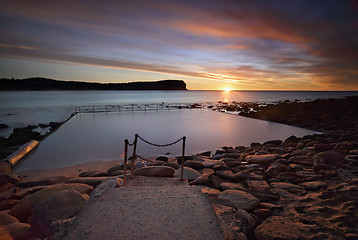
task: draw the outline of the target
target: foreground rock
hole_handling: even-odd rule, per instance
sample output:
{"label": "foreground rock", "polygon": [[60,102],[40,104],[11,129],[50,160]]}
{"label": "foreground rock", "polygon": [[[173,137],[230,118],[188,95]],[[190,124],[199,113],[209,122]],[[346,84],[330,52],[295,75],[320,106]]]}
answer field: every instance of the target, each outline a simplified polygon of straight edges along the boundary
{"label": "foreground rock", "polygon": [[73,217],[82,207],[84,203],[88,200],[88,195],[84,195],[79,192],[71,190],[67,190],[56,193],[47,199],[43,201],[34,207],[32,211],[31,220],[31,224],[33,232],[35,232],[37,236],[40,236],[41,238],[49,236],[53,234],[58,230],[53,223],[57,221]]}
{"label": "foreground rock", "polygon": [[230,189],[224,191],[219,194],[219,198],[225,199],[229,200],[235,204],[238,209],[242,209],[246,211],[251,211],[256,208],[260,205],[260,201],[257,198],[250,194],[246,192],[241,190]]}
{"label": "foreground rock", "polygon": [[174,174],[176,170],[174,168],[167,166],[148,166],[150,167],[145,167],[136,169],[133,173],[135,175],[142,176],[161,177],[173,177]]}

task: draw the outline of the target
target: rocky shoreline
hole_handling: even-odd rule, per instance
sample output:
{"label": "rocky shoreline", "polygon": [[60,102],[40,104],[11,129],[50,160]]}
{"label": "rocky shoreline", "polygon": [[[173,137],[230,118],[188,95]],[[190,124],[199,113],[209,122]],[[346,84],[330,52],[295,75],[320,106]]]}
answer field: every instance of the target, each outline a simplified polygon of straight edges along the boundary
{"label": "rocky shoreline", "polygon": [[[185,158],[184,178],[188,180],[192,187],[200,188],[208,196],[217,215],[226,239],[358,239],[358,223],[358,145],[357,106],[352,101],[339,116],[342,126],[336,125],[328,130],[323,127],[316,128],[318,118],[328,123],[335,122],[334,115],[326,115],[329,119],[322,118],[316,116],[325,116],[323,107],[326,103],[322,100],[317,106],[316,115],[304,115],[296,120],[298,126],[304,117],[307,123],[311,120],[310,128],[325,130],[324,134],[311,135],[300,138],[292,136],[284,140],[274,140],[263,143],[253,143],[249,146],[225,146],[213,153],[207,152]],[[31,179],[11,173],[11,166],[4,162],[0,162],[0,237],[10,236],[16,239],[34,239],[39,238],[56,239],[56,234],[66,228],[73,220],[84,204],[94,194],[93,189],[103,188],[106,182],[115,179],[121,186],[123,177],[123,165],[115,165],[105,171],[80,171],[78,177],[58,176]],[[180,177],[180,159],[173,161],[164,157],[147,162],[137,161],[135,173],[139,175]],[[287,114],[286,119],[292,121],[296,118]],[[263,108],[257,110],[257,113],[268,111]],[[296,114],[300,114],[299,108],[294,105],[296,109]],[[279,109],[274,114],[282,115]]]}

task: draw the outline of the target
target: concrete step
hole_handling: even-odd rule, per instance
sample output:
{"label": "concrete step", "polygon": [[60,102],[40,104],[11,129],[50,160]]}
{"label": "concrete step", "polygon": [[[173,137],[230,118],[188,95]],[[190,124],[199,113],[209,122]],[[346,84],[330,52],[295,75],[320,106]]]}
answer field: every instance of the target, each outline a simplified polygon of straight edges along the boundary
{"label": "concrete step", "polygon": [[[208,199],[200,190],[188,186],[173,179],[162,178],[163,182],[159,183],[162,179],[153,179],[144,177],[140,177],[126,187],[123,187],[106,192],[100,196],[92,198],[87,202],[74,223],[64,238],[71,240],[78,239],[99,240],[122,239],[176,239],[180,240],[191,239],[223,239],[222,232],[216,218],[216,216]],[[149,185],[154,183],[154,187]]]}

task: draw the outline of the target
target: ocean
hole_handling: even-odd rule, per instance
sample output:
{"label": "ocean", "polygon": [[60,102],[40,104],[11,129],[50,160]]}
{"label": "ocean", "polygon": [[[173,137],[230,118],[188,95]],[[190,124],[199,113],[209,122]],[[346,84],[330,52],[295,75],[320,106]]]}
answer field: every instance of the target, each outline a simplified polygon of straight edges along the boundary
{"label": "ocean", "polygon": [[[322,98],[342,98],[346,96],[358,95],[357,91],[350,92],[330,91],[257,91],[209,91],[203,90],[197,91],[192,90],[188,91],[4,91],[0,92],[0,123],[6,124],[10,127],[5,129],[0,129],[0,137],[5,137],[9,136],[14,128],[23,127],[30,125],[38,125],[39,123],[60,122],[66,120],[75,111],[75,107],[82,106],[116,105],[137,104],[151,104],[166,103],[170,104],[177,103],[215,103],[219,101],[228,102],[234,101],[239,102],[256,102],[269,103],[286,100],[293,100],[297,99],[303,101],[312,100]],[[39,131],[42,129],[34,129]]]}

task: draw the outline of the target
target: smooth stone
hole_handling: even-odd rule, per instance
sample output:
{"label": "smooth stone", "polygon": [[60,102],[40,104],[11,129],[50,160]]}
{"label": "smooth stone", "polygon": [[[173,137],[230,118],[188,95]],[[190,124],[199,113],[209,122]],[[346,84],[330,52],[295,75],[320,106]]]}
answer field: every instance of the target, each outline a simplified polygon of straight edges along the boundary
{"label": "smooth stone", "polygon": [[[189,181],[193,181],[197,179],[197,178],[201,176],[201,174],[197,171],[194,169],[188,167],[184,167],[183,172],[183,178],[189,180]],[[181,176],[181,168],[176,170],[173,177],[178,178],[182,177]]]}
{"label": "smooth stone", "polygon": [[104,177],[108,176],[108,174],[104,172],[99,171],[95,171],[91,173],[87,176],[90,177]]}
{"label": "smooth stone", "polygon": [[20,223],[20,221],[16,218],[14,216],[10,215],[8,210],[4,210],[6,211],[0,211],[0,227],[1,227],[11,224],[16,223]]}
{"label": "smooth stone", "polygon": [[251,164],[259,164],[264,165],[272,162],[280,157],[278,154],[266,154],[262,155],[250,155],[245,158],[245,161]]}
{"label": "smooth stone", "polygon": [[198,172],[203,175],[205,176],[209,176],[208,177],[216,173],[215,172],[213,169],[208,168],[204,168],[198,171]]}
{"label": "smooth stone", "polygon": [[217,197],[220,193],[220,191],[216,189],[205,186],[196,186],[194,187],[200,188],[200,189],[203,193],[208,195],[210,197]]}
{"label": "smooth stone", "polygon": [[247,191],[246,187],[241,183],[224,182],[223,182],[220,184],[220,188],[223,190],[234,189],[242,190],[243,191]]}
{"label": "smooth stone", "polygon": [[112,172],[119,170],[123,170],[124,168],[123,164],[117,164],[113,166],[106,171],[106,172],[109,176]]}
{"label": "smooth stone", "polygon": [[171,167],[175,169],[179,169],[181,166],[179,164],[172,162],[165,162],[161,165],[163,166],[167,166]]}
{"label": "smooth stone", "polygon": [[117,170],[112,172],[108,175],[110,176],[114,176],[123,175],[124,173],[124,171],[122,170]]}
{"label": "smooth stone", "polygon": [[155,159],[158,161],[168,162],[168,157],[164,156],[159,156]]}
{"label": "smooth stone", "polygon": [[23,240],[32,239],[33,235],[31,231],[31,225],[24,223],[13,223],[0,228],[0,239],[7,240]]}
{"label": "smooth stone", "polygon": [[319,153],[320,152],[328,151],[333,149],[333,147],[331,145],[327,144],[314,144],[313,147],[315,150],[315,151]]}
{"label": "smooth stone", "polygon": [[189,161],[185,161],[184,166],[192,168],[196,170],[199,170],[204,168],[204,164],[201,162],[193,160],[187,160]]}
{"label": "smooth stone", "polygon": [[237,215],[244,219],[248,222],[250,229],[253,229],[255,227],[256,223],[254,218],[246,211],[242,209],[237,209]]}
{"label": "smooth stone", "polygon": [[265,180],[246,180],[245,182],[248,188],[248,192],[250,193],[260,200],[260,202],[271,202],[279,200],[280,198],[279,194],[275,193],[270,186]]}
{"label": "smooth stone", "polygon": [[301,186],[289,183],[281,182],[274,182],[270,183],[271,187],[277,189],[285,190],[292,193],[301,193],[305,192],[305,188]]}
{"label": "smooth stone", "polygon": [[58,192],[34,207],[32,211],[31,220],[32,230],[38,234],[41,238],[49,236],[55,233],[55,229],[52,228],[51,224],[56,221],[73,217],[82,207],[84,203],[89,199],[82,194],[76,191],[70,190],[66,190],[64,191]]}
{"label": "smooth stone", "polygon": [[110,178],[107,178],[100,183],[94,190],[91,194],[91,197],[96,197],[101,195],[105,192],[111,190],[112,190],[121,186],[123,182],[124,181],[120,178],[114,177]]}
{"label": "smooth stone", "polygon": [[52,185],[65,182],[69,179],[67,177],[63,176],[50,176],[52,177],[43,178],[29,181],[25,180],[22,181],[16,184],[18,187],[25,188],[37,186],[42,185]]}
{"label": "smooth stone", "polygon": [[258,218],[260,222],[264,221],[264,220],[272,215],[272,212],[268,209],[256,208],[258,209],[253,210],[253,214]]}
{"label": "smooth stone", "polygon": [[208,175],[202,175],[200,176],[195,180],[191,182],[190,181],[190,185],[204,185],[204,186],[208,185],[208,184],[210,180]]}
{"label": "smooth stone", "polygon": [[214,166],[221,165],[219,166],[224,165],[224,162],[220,160],[206,160],[201,163],[203,164],[205,168],[213,168]]}
{"label": "smooth stone", "polygon": [[235,174],[235,179],[238,181],[243,180],[247,180],[251,179],[254,180],[258,180],[263,179],[263,176],[258,175],[248,172],[239,172]]}
{"label": "smooth stone", "polygon": [[299,184],[304,187],[308,190],[314,191],[327,186],[328,185],[324,182],[318,181],[315,181],[311,182],[306,182]]}
{"label": "smooth stone", "polygon": [[219,170],[218,172],[217,170],[215,174],[221,178],[226,179],[232,181],[236,181],[236,178],[234,173],[230,170]]}
{"label": "smooth stone", "polygon": [[263,143],[264,147],[266,145],[270,145],[277,146],[281,145],[283,141],[281,140],[269,140],[271,141],[267,141]]}
{"label": "smooth stone", "polygon": [[93,191],[93,187],[89,185],[78,183],[69,183],[65,184],[58,184],[49,186],[38,191],[32,194],[28,195],[22,199],[10,210],[10,214],[16,217],[22,222],[27,222],[28,217],[31,215],[32,210],[36,205],[49,198],[53,195],[59,192],[66,190],[72,190],[77,191],[84,194],[89,194]]}
{"label": "smooth stone", "polygon": [[227,199],[234,203],[238,209],[242,209],[246,211],[251,211],[259,206],[260,202],[256,197],[244,191],[234,189],[230,189],[224,191],[219,194],[219,198],[226,199]]}
{"label": "smooth stone", "polygon": [[220,184],[224,182],[221,178],[215,175],[211,175],[209,178],[212,186],[217,189],[221,188],[220,187]]}
{"label": "smooth stone", "polygon": [[349,153],[350,154],[354,155],[358,155],[358,149],[352,149],[354,150],[350,150]]}
{"label": "smooth stone", "polygon": [[173,177],[174,173],[175,173],[175,169],[171,167],[165,166],[147,166],[149,167],[145,167],[139,168],[133,171],[133,175],[143,176],[160,177]]}
{"label": "smooth stone", "polygon": [[336,164],[345,160],[343,159],[345,158],[343,154],[333,151],[326,151],[328,152],[323,152],[319,153],[314,156],[314,163],[317,164],[332,164],[330,165]]}
{"label": "smooth stone", "polygon": [[69,178],[66,182],[67,183],[80,183],[90,185],[93,187],[95,187],[101,183],[101,182],[107,178],[108,177],[77,177],[73,178]]}
{"label": "smooth stone", "polygon": [[226,163],[228,162],[237,161],[237,159],[235,158],[224,158],[220,159],[220,160]]}

